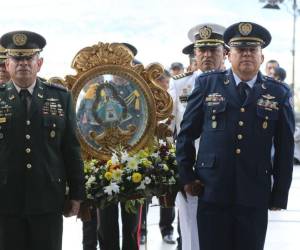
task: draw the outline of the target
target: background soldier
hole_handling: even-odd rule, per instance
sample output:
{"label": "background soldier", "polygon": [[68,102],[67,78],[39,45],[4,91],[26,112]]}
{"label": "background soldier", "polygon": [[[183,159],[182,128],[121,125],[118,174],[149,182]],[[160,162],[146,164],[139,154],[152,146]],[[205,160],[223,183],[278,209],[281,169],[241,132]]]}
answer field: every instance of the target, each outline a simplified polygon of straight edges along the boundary
{"label": "background soldier", "polygon": [[[189,99],[177,140],[177,158],[181,180],[185,187],[186,192],[192,194],[195,180],[201,181],[204,186],[203,192],[199,197],[198,213],[197,215],[200,246],[200,250],[263,250],[267,226],[268,208],[275,210],[285,209],[287,205],[288,193],[292,178],[294,142],[293,138],[294,128],[294,118],[291,104],[291,94],[288,88],[272,79],[261,75],[259,68],[263,61],[262,48],[266,47],[271,41],[271,35],[265,28],[257,24],[247,22],[234,24],[225,30],[224,41],[230,46],[229,59],[232,65],[232,69],[227,71],[203,74],[197,78],[194,90]],[[197,158],[195,162],[195,150],[194,141],[201,136]],[[273,165],[271,161],[271,150],[273,144],[275,151]],[[274,181],[271,186],[271,175]]]}
{"label": "background soldier", "polygon": [[5,53],[5,49],[1,46],[0,47],[0,84],[2,84],[8,82],[10,78],[9,74],[6,69],[5,65],[5,61],[7,57]]}
{"label": "background soldier", "polygon": [[0,39],[1,45],[7,50],[8,56],[6,67],[11,77],[11,81],[0,87],[0,148],[0,195],[1,199],[0,208],[0,250],[61,250],[63,221],[62,216],[65,199],[66,181],[69,187],[70,208],[66,215],[71,216],[78,214],[80,201],[84,199],[84,187],[83,164],[80,154],[80,147],[76,137],[75,128],[75,117],[70,93],[64,87],[46,83],[36,77],[43,63],[43,59],[38,55],[46,43],[45,39],[37,33],[26,31],[15,31],[3,35]]}
{"label": "background soldier", "polygon": [[[194,42],[183,49],[183,53],[189,55],[193,54],[197,63],[197,70],[175,76],[171,82],[169,92],[173,99],[173,113],[174,117],[173,130],[179,132],[182,119],[186,106],[188,97],[193,90],[196,77],[205,71],[211,70],[220,69],[225,59],[225,53],[223,37],[224,27],[216,24],[204,23],[206,24],[201,24],[194,27],[188,32],[189,38]],[[182,250],[195,250],[199,249],[198,242],[198,234],[196,218],[198,203],[197,192],[192,195],[179,192],[177,196],[177,204],[179,212],[180,229],[182,241]],[[199,183],[195,182],[195,186],[199,185]]]}

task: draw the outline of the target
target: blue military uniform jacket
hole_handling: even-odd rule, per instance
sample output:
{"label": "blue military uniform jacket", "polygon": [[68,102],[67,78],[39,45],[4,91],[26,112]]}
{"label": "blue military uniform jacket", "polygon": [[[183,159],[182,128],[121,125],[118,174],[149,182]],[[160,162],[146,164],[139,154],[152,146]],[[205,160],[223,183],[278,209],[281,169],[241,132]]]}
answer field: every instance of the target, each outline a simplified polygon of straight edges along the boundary
{"label": "blue military uniform jacket", "polygon": [[75,131],[76,122],[70,93],[62,87],[53,86],[38,79],[32,95],[29,116],[26,118],[20,98],[14,85],[10,82],[0,87],[0,195],[1,199],[0,206],[0,214],[29,214],[52,213],[61,213],[63,209],[67,181],[70,188],[70,199],[81,200],[84,198],[84,187],[83,164],[80,154],[80,148]]}
{"label": "blue military uniform jacket", "polygon": [[[277,82],[258,73],[257,80],[244,103],[242,103],[238,94],[235,81],[231,70],[227,71],[203,74],[196,79],[195,88],[188,100],[188,104],[181,125],[181,130],[177,139],[177,159],[182,183],[186,184],[195,179],[200,179],[205,185],[203,195],[199,198],[205,201],[226,204],[237,204],[256,207],[273,207],[286,208],[289,190],[292,178],[294,142],[293,138],[294,128],[294,117],[291,105],[291,95],[289,89],[284,85]],[[194,140],[201,136],[197,157],[195,157]],[[274,162],[271,161],[271,150],[273,144],[275,148]],[[270,177],[274,179],[273,184]]]}

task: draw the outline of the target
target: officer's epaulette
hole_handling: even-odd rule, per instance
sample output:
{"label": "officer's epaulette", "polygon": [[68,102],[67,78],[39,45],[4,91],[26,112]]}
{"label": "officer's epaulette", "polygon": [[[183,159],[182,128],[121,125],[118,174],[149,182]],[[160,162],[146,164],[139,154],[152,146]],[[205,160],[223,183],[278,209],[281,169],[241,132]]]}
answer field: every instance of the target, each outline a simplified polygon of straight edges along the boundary
{"label": "officer's epaulette", "polygon": [[220,74],[227,72],[226,70],[207,70],[209,71],[202,72],[199,76],[201,77],[213,74],[218,74],[222,73]]}
{"label": "officer's epaulette", "polygon": [[68,91],[68,89],[62,85],[61,84],[46,82],[44,82],[45,85],[51,87],[65,91]]}
{"label": "officer's epaulette", "polygon": [[44,78],[39,76],[39,78],[38,76],[39,80],[43,82],[47,82],[48,81]]}
{"label": "officer's epaulette", "polygon": [[189,71],[189,72],[182,73],[174,76],[172,77],[175,81],[176,80],[183,78],[187,76],[189,76],[193,74],[193,71]]}
{"label": "officer's epaulette", "polygon": [[270,81],[278,84],[282,84],[282,82],[271,77],[267,76],[263,76],[264,80],[266,81]]}
{"label": "officer's epaulette", "polygon": [[290,91],[290,86],[284,82],[280,81],[268,76],[263,76],[263,81],[266,82],[271,82],[275,84],[277,84],[281,87],[289,91]]}

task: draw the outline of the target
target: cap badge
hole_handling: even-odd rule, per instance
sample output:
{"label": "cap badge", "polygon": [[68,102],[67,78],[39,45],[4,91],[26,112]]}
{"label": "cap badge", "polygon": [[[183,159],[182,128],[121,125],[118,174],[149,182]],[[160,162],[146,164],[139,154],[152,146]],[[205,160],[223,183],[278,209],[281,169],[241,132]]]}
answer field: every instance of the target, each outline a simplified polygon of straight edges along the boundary
{"label": "cap badge", "polygon": [[210,38],[212,33],[212,29],[210,27],[206,26],[205,26],[201,28],[200,27],[199,34],[200,38],[202,39],[206,39]]}
{"label": "cap badge", "polygon": [[25,45],[27,41],[27,37],[26,35],[21,33],[16,33],[18,34],[13,35],[12,40],[13,38],[13,43],[17,46],[21,46]]}
{"label": "cap badge", "polygon": [[252,24],[248,23],[242,23],[240,24],[239,25],[239,31],[241,35],[246,36],[250,34],[252,30]]}

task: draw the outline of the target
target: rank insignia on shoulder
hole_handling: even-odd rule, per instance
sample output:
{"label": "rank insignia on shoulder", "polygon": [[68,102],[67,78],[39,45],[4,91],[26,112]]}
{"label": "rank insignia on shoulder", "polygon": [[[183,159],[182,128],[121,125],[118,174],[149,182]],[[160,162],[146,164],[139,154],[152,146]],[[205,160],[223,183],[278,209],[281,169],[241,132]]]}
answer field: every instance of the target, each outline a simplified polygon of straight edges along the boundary
{"label": "rank insignia on shoulder", "polygon": [[44,82],[45,85],[51,87],[66,91],[68,91],[68,89],[64,86],[60,84],[47,82]]}
{"label": "rank insignia on shoulder", "polygon": [[172,78],[175,80],[177,80],[185,77],[188,76],[192,75],[194,73],[191,71],[183,73],[173,76]]}

